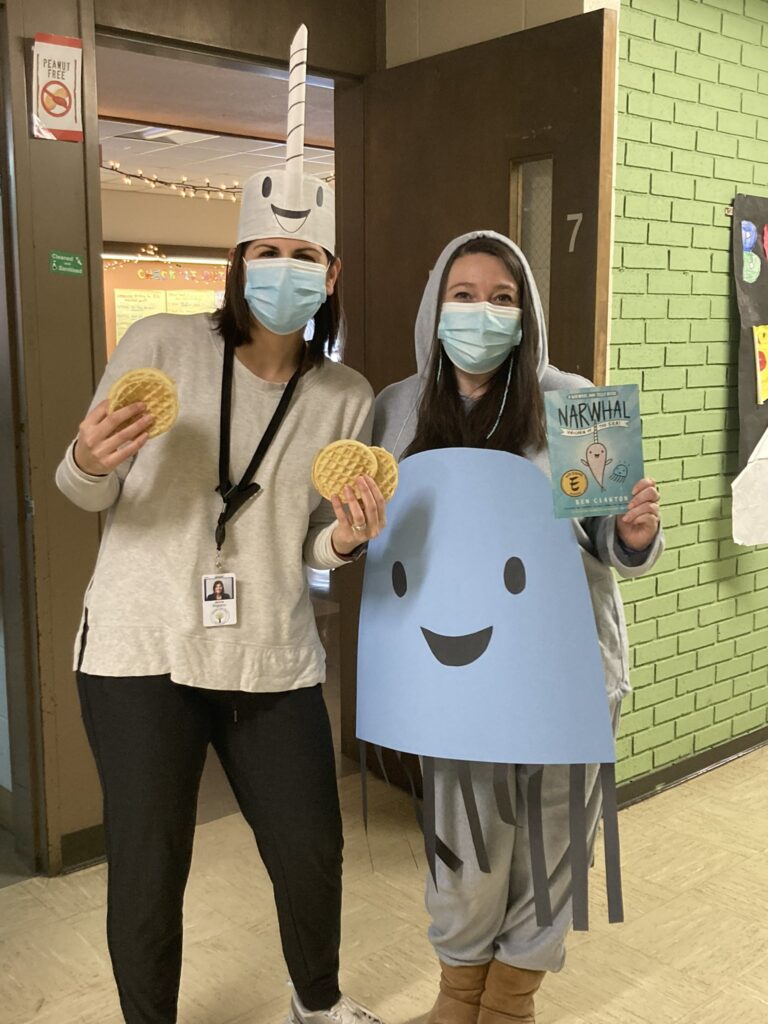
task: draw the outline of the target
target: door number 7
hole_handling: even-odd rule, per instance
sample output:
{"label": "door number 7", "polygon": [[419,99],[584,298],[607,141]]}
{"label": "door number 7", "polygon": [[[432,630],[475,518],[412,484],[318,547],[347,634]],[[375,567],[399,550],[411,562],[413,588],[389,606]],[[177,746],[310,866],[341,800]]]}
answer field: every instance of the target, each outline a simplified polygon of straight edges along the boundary
{"label": "door number 7", "polygon": [[568,251],[569,253],[573,253],[575,249],[575,245],[578,232],[583,220],[583,213],[579,212],[566,215],[566,221],[574,223],[570,239]]}

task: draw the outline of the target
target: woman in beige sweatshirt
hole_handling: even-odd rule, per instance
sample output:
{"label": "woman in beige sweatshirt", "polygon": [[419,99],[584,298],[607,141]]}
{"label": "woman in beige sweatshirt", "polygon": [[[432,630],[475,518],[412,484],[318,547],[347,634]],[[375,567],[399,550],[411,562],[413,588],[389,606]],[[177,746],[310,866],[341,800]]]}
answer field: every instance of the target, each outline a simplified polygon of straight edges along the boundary
{"label": "woman in beige sweatshirt", "polygon": [[[377,1017],[339,993],[338,983],[342,837],[331,735],[322,693],[325,663],[307,587],[306,566],[327,570],[343,564],[384,527],[384,500],[371,478],[360,478],[361,501],[350,492],[323,503],[311,484],[310,467],[318,449],[342,437],[370,440],[373,394],[357,372],[327,357],[337,338],[340,313],[336,290],[340,261],[334,257],[333,195],[319,179],[303,178],[303,211],[277,206],[285,172],[258,175],[246,185],[238,241],[231,260],[223,309],[214,315],[157,315],[138,322],[122,338],[56,477],[62,493],[88,512],[107,511],[107,522],[74,650],[83,717],[102,783],[109,876],[108,938],[126,1024],[175,1023],[181,963],[183,896],[191,858],[198,787],[209,743],[215,747],[273,882],[283,950],[295,991],[288,1019],[295,1024],[377,1024]],[[155,366],[176,381],[180,414],[170,432],[149,439],[151,418],[140,404],[110,414],[106,400],[111,384],[128,370]],[[212,617],[204,576],[235,577],[231,599]],[[255,473],[247,473],[257,450]]]}

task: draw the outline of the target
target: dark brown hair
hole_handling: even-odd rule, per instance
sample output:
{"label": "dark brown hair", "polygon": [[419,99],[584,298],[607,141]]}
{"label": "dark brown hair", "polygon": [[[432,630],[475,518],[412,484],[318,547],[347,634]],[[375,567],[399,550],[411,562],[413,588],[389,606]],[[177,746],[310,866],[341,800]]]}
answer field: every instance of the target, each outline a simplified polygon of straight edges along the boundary
{"label": "dark brown hair", "polygon": [[[244,294],[245,284],[244,255],[249,242],[236,245],[227,273],[223,306],[213,314],[214,326],[223,339],[236,347],[249,342],[253,318]],[[337,341],[343,317],[338,291],[338,283],[333,293],[327,297],[314,317],[314,335],[307,345],[306,357],[309,365],[316,365],[322,361],[324,354],[330,355]],[[330,266],[335,258],[326,251]]]}
{"label": "dark brown hair", "polygon": [[[510,248],[495,238],[481,237],[466,242],[454,252],[442,275],[426,383],[419,404],[417,425],[414,439],[405,451],[404,456],[427,450],[448,447],[473,447],[503,450],[520,455],[530,448],[537,450],[545,446],[544,407],[537,373],[539,345],[538,320],[520,261]],[[458,257],[477,253],[492,255],[500,260],[518,285],[522,319],[522,341],[495,372],[484,394],[466,410],[459,393],[453,366],[438,338],[439,309],[442,303],[451,266]],[[499,419],[511,363],[512,367],[509,389],[503,411]]]}

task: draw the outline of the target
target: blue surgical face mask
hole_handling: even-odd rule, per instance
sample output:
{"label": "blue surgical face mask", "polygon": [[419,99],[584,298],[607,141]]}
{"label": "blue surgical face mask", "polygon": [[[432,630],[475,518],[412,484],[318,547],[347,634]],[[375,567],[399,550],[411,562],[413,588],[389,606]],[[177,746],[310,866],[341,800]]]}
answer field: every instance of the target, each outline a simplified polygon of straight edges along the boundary
{"label": "blue surgical face mask", "polygon": [[245,298],[253,315],[265,327],[277,335],[289,335],[303,328],[316,313],[327,297],[326,286],[326,267],[320,264],[288,258],[271,258],[245,261],[246,271]]}
{"label": "blue surgical face mask", "polygon": [[522,339],[522,312],[520,308],[494,305],[488,302],[444,302],[441,308],[438,330],[438,336],[448,356],[454,365],[468,373],[481,374],[497,369]]}

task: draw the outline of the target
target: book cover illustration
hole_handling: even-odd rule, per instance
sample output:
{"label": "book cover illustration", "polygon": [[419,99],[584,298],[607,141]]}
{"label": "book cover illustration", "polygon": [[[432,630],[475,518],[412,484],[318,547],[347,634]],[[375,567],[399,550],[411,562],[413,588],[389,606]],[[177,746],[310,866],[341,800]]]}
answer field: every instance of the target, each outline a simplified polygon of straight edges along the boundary
{"label": "book cover illustration", "polygon": [[545,396],[546,420],[555,516],[559,518],[622,514],[627,510],[633,486],[644,476],[638,385],[619,385],[547,392]]}

